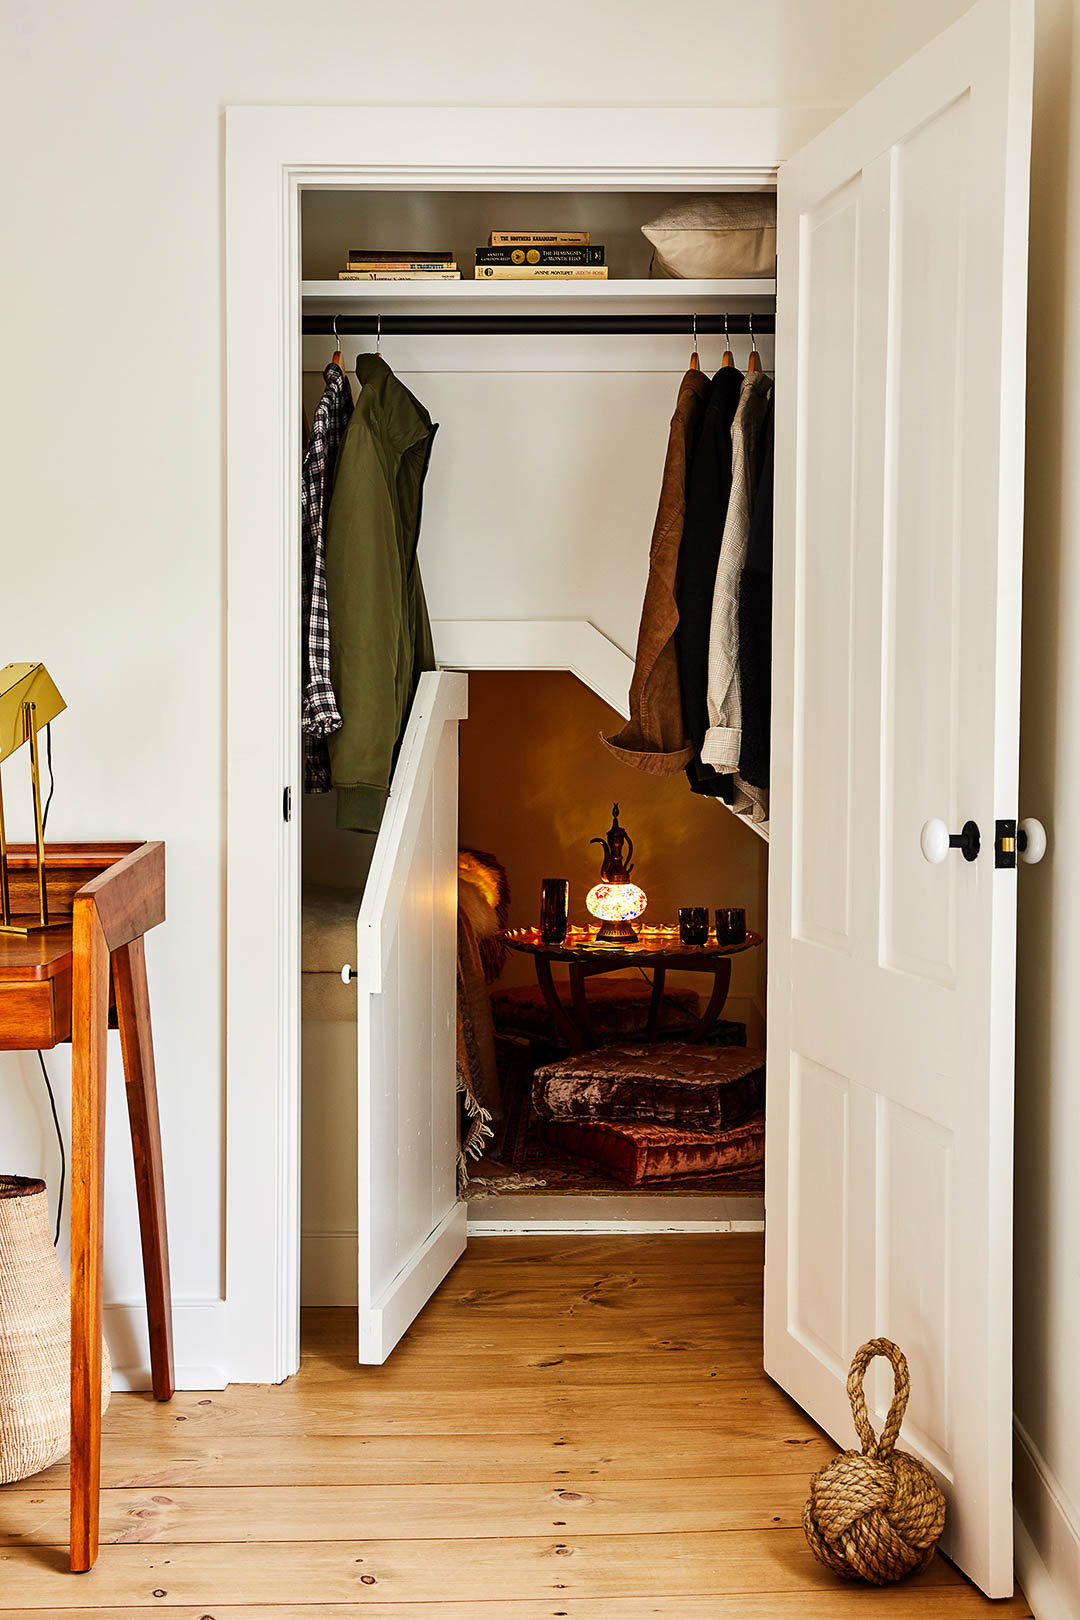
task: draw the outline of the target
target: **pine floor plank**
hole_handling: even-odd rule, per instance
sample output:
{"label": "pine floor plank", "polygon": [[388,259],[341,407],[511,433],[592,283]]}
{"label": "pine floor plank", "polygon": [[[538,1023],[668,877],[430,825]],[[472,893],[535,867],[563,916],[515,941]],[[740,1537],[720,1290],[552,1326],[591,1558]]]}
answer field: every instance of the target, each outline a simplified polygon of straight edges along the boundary
{"label": "pine floor plank", "polygon": [[477,1239],[383,1369],[357,1367],[355,1312],[310,1312],[305,1319],[305,1366],[287,1385],[179,1395],[167,1406],[136,1396],[115,1396],[105,1422],[102,1552],[90,1577],[66,1572],[66,1465],[0,1491],[0,1617],[4,1620],[128,1620],[151,1611],[192,1620],[479,1620],[842,1620],[855,1613],[895,1620],[964,1620],[979,1614],[1031,1620],[1023,1598],[992,1606],[940,1557],[920,1579],[883,1592],[836,1582],[811,1559],[798,1522],[808,1477],[836,1448],[761,1370],[761,1238],[757,1235],[667,1234],[637,1237],[525,1237]]}
{"label": "pine floor plank", "polygon": [[[101,1539],[112,1543],[153,1543],[286,1540],[291,1541],[446,1538],[477,1535],[486,1526],[492,1536],[545,1536],[562,1529],[574,1535],[763,1529],[776,1525],[799,1527],[806,1483],[791,1475],[694,1479],[692,1490],[673,1492],[669,1484],[652,1480],[617,1481],[578,1489],[546,1481],[506,1485],[476,1484],[283,1487],[250,1486],[243,1492],[187,1487],[167,1492],[153,1486],[103,1492]],[[64,1545],[67,1539],[68,1496],[63,1490],[11,1493],[0,1502],[0,1544]]]}
{"label": "pine floor plank", "polygon": [[[527,1483],[538,1479],[588,1481],[657,1477],[679,1482],[715,1474],[758,1475],[796,1468],[804,1480],[837,1450],[812,1427],[798,1438],[764,1440],[685,1427],[668,1438],[643,1424],[639,1433],[617,1437],[596,1434],[587,1426],[528,1435],[344,1436],[289,1436],[286,1444],[259,1436],[231,1436],[209,1430],[193,1433],[189,1424],[157,1436],[133,1434],[120,1441],[107,1431],[103,1448],[102,1477],[105,1487],[204,1485],[220,1488],[244,1488],[254,1481],[274,1485],[455,1483],[465,1478],[486,1483]],[[36,1491],[43,1486],[63,1488],[68,1474],[63,1462],[40,1475],[0,1491],[0,1505],[10,1491]]]}
{"label": "pine floor plank", "polygon": [[[469,1603],[566,1597],[631,1597],[647,1590],[669,1596],[735,1595],[766,1591],[814,1593],[834,1586],[835,1578],[809,1556],[801,1530],[778,1528],[761,1531],[572,1537],[557,1531],[546,1537],[456,1538],[452,1540],[240,1543],[148,1546],[118,1544],[105,1549],[92,1574],[94,1604],[149,1605],[157,1601],[210,1605],[310,1602],[314,1591],[325,1601],[343,1603],[369,1600],[434,1604],[447,1598]],[[11,1548],[0,1553],[0,1587],[6,1604],[49,1611],[70,1599],[72,1582],[63,1548],[41,1548],[33,1559]],[[942,1588],[959,1585],[962,1577],[939,1557],[912,1584]]]}
{"label": "pine floor plank", "polygon": [[[639,1426],[639,1413],[621,1388],[553,1384],[541,1389],[475,1385],[467,1394],[450,1390],[443,1399],[424,1401],[414,1391],[367,1387],[359,1373],[355,1390],[343,1401],[340,1390],[317,1385],[296,1388],[269,1402],[263,1386],[237,1386],[213,1396],[178,1392],[169,1403],[158,1403],[146,1395],[119,1402],[109,1430],[114,1438],[159,1433],[183,1425],[186,1439],[207,1429],[235,1436],[370,1436],[404,1434],[469,1436],[480,1424],[488,1434],[525,1435],[541,1425],[557,1430],[593,1424],[614,1438]],[[705,1427],[728,1434],[794,1439],[805,1432],[803,1414],[780,1390],[759,1380],[757,1386],[706,1379],[694,1384],[654,1387],[648,1398],[651,1421],[668,1432]]]}

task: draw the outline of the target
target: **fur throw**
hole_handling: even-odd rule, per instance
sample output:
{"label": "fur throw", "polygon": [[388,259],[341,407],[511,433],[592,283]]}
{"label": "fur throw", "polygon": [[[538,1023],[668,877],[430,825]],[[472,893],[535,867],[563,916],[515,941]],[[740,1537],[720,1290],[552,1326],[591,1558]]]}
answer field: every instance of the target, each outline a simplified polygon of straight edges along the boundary
{"label": "fur throw", "polygon": [[459,887],[459,912],[468,920],[480,949],[485,981],[490,985],[498,979],[505,963],[506,949],[501,937],[507,925],[510,905],[510,889],[506,871],[492,854],[468,849],[460,849],[458,863]]}

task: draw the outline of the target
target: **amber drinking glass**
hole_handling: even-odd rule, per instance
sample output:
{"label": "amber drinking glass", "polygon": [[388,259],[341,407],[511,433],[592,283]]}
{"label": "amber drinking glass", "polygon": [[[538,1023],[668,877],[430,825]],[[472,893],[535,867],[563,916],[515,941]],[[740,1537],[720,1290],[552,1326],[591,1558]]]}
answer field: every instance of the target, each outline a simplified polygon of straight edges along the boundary
{"label": "amber drinking glass", "polygon": [[679,908],[679,931],[681,943],[690,946],[702,946],[708,942],[709,928],[709,915],[708,908],[703,906],[694,906]]}
{"label": "amber drinking glass", "polygon": [[727,907],[715,909],[715,931],[717,944],[722,946],[743,943],[746,938],[746,916],[744,908]]}
{"label": "amber drinking glass", "polygon": [[569,880],[562,878],[544,878],[541,886],[540,935],[543,943],[551,945],[561,944],[565,940],[568,926],[568,908]]}

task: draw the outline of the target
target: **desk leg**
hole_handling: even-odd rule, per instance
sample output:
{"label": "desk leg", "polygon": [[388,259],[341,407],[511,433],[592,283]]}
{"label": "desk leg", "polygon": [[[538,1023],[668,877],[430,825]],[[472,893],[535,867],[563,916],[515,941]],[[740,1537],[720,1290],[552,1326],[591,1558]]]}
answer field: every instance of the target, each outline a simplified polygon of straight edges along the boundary
{"label": "desk leg", "polygon": [[121,1042],[138,1203],[149,1333],[153,1394],[160,1402],[171,1398],[174,1388],[170,1277],[161,1143],[144,940],[140,937],[113,953],[113,973],[117,1014]]}
{"label": "desk leg", "polygon": [[74,1572],[88,1571],[96,1560],[98,1545],[102,1392],[102,1289],[106,1068],[110,958],[107,943],[93,902],[75,902],[73,917],[72,1027],[71,1307],[71,1452],[70,1469],[71,1525],[70,1566]]}

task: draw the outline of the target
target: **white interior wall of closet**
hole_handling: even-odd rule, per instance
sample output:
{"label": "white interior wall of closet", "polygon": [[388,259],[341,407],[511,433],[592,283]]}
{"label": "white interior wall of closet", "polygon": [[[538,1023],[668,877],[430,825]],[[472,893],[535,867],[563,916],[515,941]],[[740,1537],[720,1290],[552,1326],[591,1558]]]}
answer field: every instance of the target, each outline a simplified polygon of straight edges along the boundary
{"label": "white interior wall of closet", "polygon": [[[649,336],[382,336],[381,354],[439,424],[424,495],[420,558],[429,612],[433,619],[587,619],[630,655],[634,654],[670,418],[692,345],[687,337]],[[311,191],[303,199],[304,280],[334,280],[350,248],[366,246],[453,248],[465,278],[471,277],[474,250],[494,227],[583,228],[606,246],[613,279],[647,276],[650,250],[639,226],[677,198],[653,193],[508,194],[488,193],[357,193]],[[303,1303],[352,1304],[356,1296],[356,1195],[355,1132],[344,1150],[340,1122],[355,1118],[355,1029],[311,1021],[303,1029],[301,1280]],[[335,829],[333,796],[304,796],[302,865],[307,883],[362,883],[373,840]],[[334,344],[332,337],[303,337],[304,408],[310,420]],[[700,365],[710,374],[721,364],[724,336],[699,337]],[[341,347],[350,373],[356,354],[375,349],[374,337],[344,337]],[[736,335],[730,340],[738,366],[745,366],[750,339]],[[773,370],[773,337],[757,340],[765,370]],[[730,833],[729,813],[717,805],[717,837]],[[407,314],[407,303],[394,297],[393,314]],[[712,298],[705,312],[723,310],[723,299]],[[758,307],[771,309],[771,283]]]}

